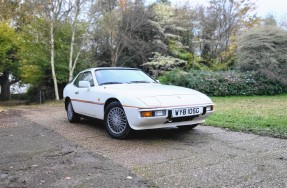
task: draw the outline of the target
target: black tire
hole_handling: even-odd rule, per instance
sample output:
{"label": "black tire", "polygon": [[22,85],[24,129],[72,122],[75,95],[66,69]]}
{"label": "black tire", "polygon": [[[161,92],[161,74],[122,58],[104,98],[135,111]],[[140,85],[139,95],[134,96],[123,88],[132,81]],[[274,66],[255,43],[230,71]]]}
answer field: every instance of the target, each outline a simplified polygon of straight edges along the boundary
{"label": "black tire", "polygon": [[71,101],[68,101],[67,108],[67,118],[70,123],[75,123],[80,121],[80,115],[75,112],[73,108],[72,103]]}
{"label": "black tire", "polygon": [[197,126],[199,125],[197,124],[193,124],[195,125],[190,125],[178,126],[179,129],[184,130],[189,130],[193,129]]}
{"label": "black tire", "polygon": [[113,102],[109,104],[105,110],[105,124],[107,131],[112,138],[119,139],[123,139],[127,138],[130,132],[131,132],[131,128],[130,127],[127,119],[124,110],[119,102]]}

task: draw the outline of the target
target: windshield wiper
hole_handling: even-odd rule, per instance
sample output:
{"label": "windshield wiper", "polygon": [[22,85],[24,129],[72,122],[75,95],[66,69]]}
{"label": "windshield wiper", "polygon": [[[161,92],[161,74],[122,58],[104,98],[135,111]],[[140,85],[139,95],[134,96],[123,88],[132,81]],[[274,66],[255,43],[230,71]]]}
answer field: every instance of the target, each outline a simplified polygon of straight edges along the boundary
{"label": "windshield wiper", "polygon": [[105,83],[101,83],[100,85],[104,85],[113,84],[124,84],[121,82],[103,82]]}
{"label": "windshield wiper", "polygon": [[132,81],[128,82],[128,84],[137,83],[152,83],[149,81]]}

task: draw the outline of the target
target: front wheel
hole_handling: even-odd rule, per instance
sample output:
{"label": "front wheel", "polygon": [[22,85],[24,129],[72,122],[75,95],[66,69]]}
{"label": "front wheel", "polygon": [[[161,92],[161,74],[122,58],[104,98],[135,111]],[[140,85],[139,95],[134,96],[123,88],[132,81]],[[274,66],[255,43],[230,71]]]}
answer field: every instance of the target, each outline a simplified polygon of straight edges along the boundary
{"label": "front wheel", "polygon": [[67,111],[67,117],[69,122],[71,123],[75,123],[80,121],[80,117],[79,114],[76,113],[73,108],[72,103],[71,101],[68,102]]}
{"label": "front wheel", "polygon": [[125,139],[129,134],[131,130],[127,119],[124,110],[119,102],[112,102],[112,103],[108,105],[105,111],[105,125],[107,130],[109,134],[112,138],[121,139]]}

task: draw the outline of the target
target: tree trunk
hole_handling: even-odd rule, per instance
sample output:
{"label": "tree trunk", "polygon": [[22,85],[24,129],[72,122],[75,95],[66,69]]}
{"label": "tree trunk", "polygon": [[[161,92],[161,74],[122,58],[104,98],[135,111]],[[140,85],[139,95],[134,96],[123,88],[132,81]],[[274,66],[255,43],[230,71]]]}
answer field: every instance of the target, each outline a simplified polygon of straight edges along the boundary
{"label": "tree trunk", "polygon": [[76,26],[76,24],[80,9],[80,1],[78,0],[74,0],[75,11],[72,25],[72,34],[70,48],[69,66],[69,81],[72,81],[73,77],[74,69],[76,62],[77,64],[76,59],[73,64],[73,60],[74,48],[75,42]]}
{"label": "tree trunk", "polygon": [[51,50],[50,48],[51,54],[51,61],[50,59],[51,66],[52,76],[54,85],[55,97],[56,100],[59,100],[59,98],[58,86],[55,70],[55,61],[54,63],[55,55],[54,38],[54,21],[53,19],[55,18],[51,18],[50,23],[50,40]]}
{"label": "tree trunk", "polygon": [[69,83],[73,78],[73,58],[74,48],[75,34],[75,30],[73,27],[72,36],[70,48],[70,52],[69,63]]}
{"label": "tree trunk", "polygon": [[9,100],[10,98],[10,90],[9,75],[9,71],[4,71],[2,76],[0,77],[1,91],[0,99],[1,101],[5,100]]}

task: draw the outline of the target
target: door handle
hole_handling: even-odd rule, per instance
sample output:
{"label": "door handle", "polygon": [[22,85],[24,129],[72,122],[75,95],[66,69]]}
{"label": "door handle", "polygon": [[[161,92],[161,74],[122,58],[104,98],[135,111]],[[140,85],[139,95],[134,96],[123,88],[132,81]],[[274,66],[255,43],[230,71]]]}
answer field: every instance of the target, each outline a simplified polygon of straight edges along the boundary
{"label": "door handle", "polygon": [[75,94],[79,94],[79,91],[76,91]]}

